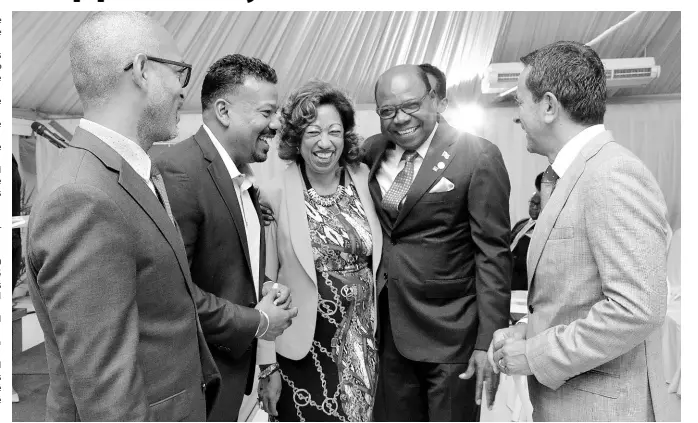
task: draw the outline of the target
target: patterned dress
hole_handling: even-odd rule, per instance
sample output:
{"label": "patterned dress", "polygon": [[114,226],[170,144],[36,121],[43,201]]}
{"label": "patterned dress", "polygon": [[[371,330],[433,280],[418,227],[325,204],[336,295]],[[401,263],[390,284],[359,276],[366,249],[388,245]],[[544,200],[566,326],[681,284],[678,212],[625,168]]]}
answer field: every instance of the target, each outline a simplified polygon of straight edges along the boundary
{"label": "patterned dress", "polygon": [[376,381],[377,352],[373,332],[374,291],[369,256],[373,250],[370,228],[362,204],[353,185],[345,183],[343,174],[337,193],[328,197],[316,194],[302,171],[306,184],[305,203],[318,285],[318,300],[317,321],[311,349],[307,356],[298,361],[277,355],[282,379],[282,391],[277,405],[278,421],[367,421],[371,420]]}

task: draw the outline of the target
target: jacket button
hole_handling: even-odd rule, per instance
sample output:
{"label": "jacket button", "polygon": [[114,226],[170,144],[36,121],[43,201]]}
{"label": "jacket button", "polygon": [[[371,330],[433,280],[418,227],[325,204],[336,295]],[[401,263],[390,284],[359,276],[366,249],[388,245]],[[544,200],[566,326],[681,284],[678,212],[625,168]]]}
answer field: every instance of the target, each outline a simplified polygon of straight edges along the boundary
{"label": "jacket button", "polygon": [[534,307],[532,305],[528,305],[528,310],[531,315],[534,311]]}
{"label": "jacket button", "polygon": [[203,393],[204,392],[205,392],[206,387],[206,383],[202,383],[201,388]]}

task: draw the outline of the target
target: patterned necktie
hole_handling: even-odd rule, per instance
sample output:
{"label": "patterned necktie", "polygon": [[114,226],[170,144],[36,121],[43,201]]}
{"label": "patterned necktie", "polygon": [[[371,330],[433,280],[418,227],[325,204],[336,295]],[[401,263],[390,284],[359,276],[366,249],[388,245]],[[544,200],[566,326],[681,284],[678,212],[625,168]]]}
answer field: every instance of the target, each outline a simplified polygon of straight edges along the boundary
{"label": "patterned necktie", "polygon": [[550,165],[543,174],[541,182],[541,212],[545,207],[545,206],[549,200],[555,188],[557,180],[559,179],[559,177]]}
{"label": "patterned necktie", "polygon": [[414,169],[414,161],[418,153],[412,149],[404,152],[402,157],[405,161],[405,167],[399,172],[386,194],[382,200],[382,207],[391,214],[393,218],[396,216],[401,202],[409,190],[413,179]]}
{"label": "patterned necktie", "polygon": [[164,182],[162,176],[156,166],[153,164],[151,168],[151,175],[150,179],[153,184],[155,188],[156,195],[161,204],[165,209],[169,218],[176,227],[177,227],[176,223],[171,210],[165,187]]}

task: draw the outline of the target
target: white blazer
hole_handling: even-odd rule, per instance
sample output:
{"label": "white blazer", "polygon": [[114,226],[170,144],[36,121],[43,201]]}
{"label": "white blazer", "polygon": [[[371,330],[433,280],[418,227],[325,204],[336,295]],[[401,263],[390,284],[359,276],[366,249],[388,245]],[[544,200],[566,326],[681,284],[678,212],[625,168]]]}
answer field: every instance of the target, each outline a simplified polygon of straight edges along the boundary
{"label": "white blazer", "polygon": [[[306,213],[304,195],[304,184],[299,166],[293,162],[278,177],[261,188],[263,200],[273,211],[276,220],[266,228],[266,277],[290,287],[293,305],[298,307],[298,314],[289,328],[273,342],[267,341],[258,342],[257,364],[268,364],[276,361],[275,353],[294,360],[299,360],[306,356],[311,346],[316,324],[318,295],[316,274]],[[373,321],[376,322],[376,313],[377,301],[375,293],[375,280],[382,249],[382,230],[368,188],[368,179],[369,169],[365,164],[361,164],[356,167],[347,167],[348,173],[355,186],[368,220],[373,240],[372,269],[374,288],[374,298]],[[373,327],[374,335],[377,327]]]}

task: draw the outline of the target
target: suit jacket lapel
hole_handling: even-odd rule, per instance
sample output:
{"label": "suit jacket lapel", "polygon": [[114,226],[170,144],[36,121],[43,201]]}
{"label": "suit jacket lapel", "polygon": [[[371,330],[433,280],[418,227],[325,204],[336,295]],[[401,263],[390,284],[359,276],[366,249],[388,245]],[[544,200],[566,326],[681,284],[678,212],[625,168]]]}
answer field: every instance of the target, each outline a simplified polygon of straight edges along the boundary
{"label": "suit jacket lapel", "polygon": [[368,183],[369,191],[373,200],[374,209],[379,218],[382,223],[383,229],[388,236],[391,236],[393,225],[392,220],[388,214],[381,205],[382,201],[382,194],[380,186],[376,178],[376,174],[384,159],[389,142],[382,137],[378,142],[382,143],[375,148],[380,152],[373,162],[370,169],[368,177]]}
{"label": "suit jacket lapel", "polygon": [[554,192],[546,206],[538,218],[529,247],[529,251],[527,259],[527,267],[528,285],[530,291],[533,281],[534,275],[545,245],[556,222],[565,204],[577,182],[583,173],[587,162],[593,156],[607,143],[614,140],[610,131],[606,131],[597,136],[588,143],[577,156],[572,163],[569,169],[565,173],[563,177],[558,180]]}
{"label": "suit jacket lapel", "polygon": [[253,186],[248,189],[260,223],[260,240],[259,263],[259,284],[260,301],[261,299],[261,294],[263,285],[265,281],[266,256],[265,227],[260,207],[259,198],[260,192],[258,188],[253,185]]}
{"label": "suit jacket lapel", "polygon": [[106,144],[90,133],[78,127],[73,138],[72,146],[89,151],[102,161],[107,167],[119,173],[118,183],[139,205],[153,221],[172,248],[187,282],[187,290],[192,282],[185,248],[180,233],[168,216],[166,211],[155,195],[150,189],[147,184],[123,158]]}
{"label": "suit jacket lapel", "polygon": [[194,137],[201,149],[206,160],[210,162],[207,168],[218,191],[223,200],[236,227],[237,231],[244,253],[247,264],[251,275],[252,271],[244,220],[233,182],[226,166],[205,130],[202,126]]}
{"label": "suit jacket lapel", "polygon": [[396,228],[404,220],[416,203],[441,176],[453,160],[454,151],[454,145],[456,138],[456,134],[447,126],[443,126],[439,125],[430,146],[417,174],[406,196],[405,201],[398,214],[393,228]]}
{"label": "suit jacket lapel", "polygon": [[292,245],[296,256],[304,269],[312,281],[317,285],[317,280],[312,252],[312,247],[309,228],[307,218],[304,194],[304,185],[298,164],[291,164],[284,170],[285,174],[285,194],[289,225],[289,231]]}

